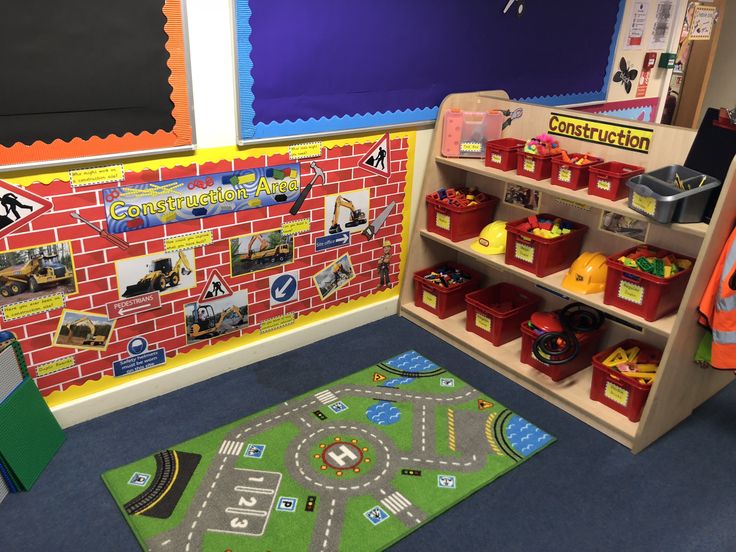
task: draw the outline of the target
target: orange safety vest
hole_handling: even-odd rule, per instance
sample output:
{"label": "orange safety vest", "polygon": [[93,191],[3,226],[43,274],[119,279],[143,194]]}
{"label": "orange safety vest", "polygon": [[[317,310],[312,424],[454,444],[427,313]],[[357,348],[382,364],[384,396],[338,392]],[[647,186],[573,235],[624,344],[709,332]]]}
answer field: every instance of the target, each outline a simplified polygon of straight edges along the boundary
{"label": "orange safety vest", "polygon": [[700,323],[709,326],[712,330],[713,336],[711,365],[715,368],[732,370],[736,369],[736,229],[734,229],[726,243],[699,305]]}

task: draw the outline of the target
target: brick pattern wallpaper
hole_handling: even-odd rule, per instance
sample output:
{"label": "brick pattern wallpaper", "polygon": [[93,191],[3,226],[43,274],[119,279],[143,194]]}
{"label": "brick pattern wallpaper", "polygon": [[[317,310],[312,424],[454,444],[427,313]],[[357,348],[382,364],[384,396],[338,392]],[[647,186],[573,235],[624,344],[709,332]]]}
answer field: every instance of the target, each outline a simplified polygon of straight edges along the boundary
{"label": "brick pattern wallpaper", "polygon": [[[73,211],[102,228],[106,227],[100,190],[116,186],[111,184],[72,189],[69,182],[57,180],[48,184],[31,184],[27,190],[52,201],[54,209],[0,240],[0,252],[67,240],[71,242],[79,292],[66,298],[66,309],[105,314],[107,304],[119,299],[114,262],[124,258],[163,253],[165,238],[202,230],[212,230],[213,243],[195,249],[197,286],[161,295],[161,308],[118,319],[106,351],[63,348],[53,345],[62,309],[57,309],[9,321],[2,320],[2,329],[13,331],[20,340],[31,372],[44,395],[113,374],[112,362],[129,357],[126,348],[131,337],[142,336],[149,342],[149,349],[164,348],[169,358],[206,346],[212,339],[187,345],[183,306],[197,300],[212,269],[218,269],[234,292],[247,290],[249,306],[249,326],[215,339],[232,341],[234,348],[240,335],[257,332],[261,321],[289,313],[303,317],[320,310],[379,292],[377,266],[385,239],[391,242],[390,278],[395,285],[398,281],[401,252],[409,141],[405,136],[391,138],[391,174],[388,178],[376,175],[359,167],[358,162],[374,144],[355,138],[354,143],[322,149],[321,157],[300,160],[302,188],[312,180],[310,161],[316,161],[327,176],[327,184],[316,183],[296,216],[288,214],[293,203],[283,204],[127,232],[118,235],[130,243],[129,250],[119,249],[98,235],[95,230],[69,216]],[[397,205],[377,236],[371,240],[354,233],[351,245],[315,252],[315,238],[325,235],[325,196],[363,189],[370,190],[369,222],[374,220],[392,200]],[[230,275],[230,238],[278,228],[285,222],[311,218],[310,231],[294,236],[294,259],[292,263],[234,277]],[[293,163],[285,153],[250,157],[231,160],[126,173],[124,185],[151,182],[235,170]],[[345,253],[349,253],[357,277],[322,301],[312,279],[316,273]],[[299,269],[299,300],[271,308],[269,298],[269,275]],[[53,373],[38,377],[36,366],[71,355],[75,365]]]}

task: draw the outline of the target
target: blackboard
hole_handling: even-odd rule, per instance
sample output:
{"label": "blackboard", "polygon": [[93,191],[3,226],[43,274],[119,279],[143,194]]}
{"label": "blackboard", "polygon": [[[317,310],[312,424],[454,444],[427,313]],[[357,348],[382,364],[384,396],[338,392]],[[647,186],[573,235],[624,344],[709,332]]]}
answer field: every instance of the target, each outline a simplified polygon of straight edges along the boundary
{"label": "blackboard", "polygon": [[0,65],[2,72],[0,91],[0,165],[42,162],[53,159],[99,155],[181,146],[191,142],[181,0],[66,0],[62,3],[50,0],[35,0],[31,2],[5,2],[0,20]]}
{"label": "blackboard", "polygon": [[315,3],[301,0],[235,0],[235,6],[240,125],[240,140],[281,137],[414,122],[435,119],[439,102],[451,92],[504,89],[514,98],[549,104],[604,101],[626,0],[526,1],[522,16],[517,16],[517,0],[505,14],[506,0],[421,0],[402,2],[391,0],[323,0]]}

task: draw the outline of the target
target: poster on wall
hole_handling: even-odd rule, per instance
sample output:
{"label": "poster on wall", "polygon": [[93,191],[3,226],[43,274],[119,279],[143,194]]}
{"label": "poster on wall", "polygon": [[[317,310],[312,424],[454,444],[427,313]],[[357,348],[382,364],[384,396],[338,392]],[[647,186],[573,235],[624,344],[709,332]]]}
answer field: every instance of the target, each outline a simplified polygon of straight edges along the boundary
{"label": "poster on wall", "polygon": [[0,238],[25,225],[43,213],[51,209],[51,203],[47,200],[20,187],[1,180],[0,181],[0,205],[4,212],[0,211]]}
{"label": "poster on wall", "polygon": [[665,50],[667,47],[675,9],[674,0],[658,0],[655,11],[655,19],[650,37],[649,45],[649,49],[656,50]]}
{"label": "poster on wall", "polygon": [[642,37],[643,37],[646,24],[648,8],[648,1],[638,1],[633,3],[633,8],[625,42],[624,49],[632,50],[633,49],[639,49],[642,45]]}
{"label": "poster on wall", "polygon": [[370,209],[370,190],[364,189],[356,191],[332,195],[325,197],[325,235],[332,234],[338,234],[343,232],[360,233],[368,226],[367,214]]}
{"label": "poster on wall", "polygon": [[188,303],[184,307],[187,343],[195,343],[201,340],[212,339],[230,333],[236,332],[243,328],[248,327],[248,291],[237,291],[231,296],[203,303]]}
{"label": "poster on wall", "polygon": [[101,314],[97,313],[69,310],[65,309],[62,313],[54,340],[54,346],[61,347],[105,351],[109,344],[116,321],[112,320]]}
{"label": "poster on wall", "polygon": [[183,250],[173,253],[158,253],[119,260],[115,264],[115,269],[117,276],[118,291],[120,298],[130,298],[153,292],[160,292],[162,295],[191,288],[196,285],[196,268],[193,250]]}
{"label": "poster on wall", "polygon": [[710,40],[718,13],[716,6],[697,5],[694,11],[689,36],[689,40]]}
{"label": "poster on wall", "polygon": [[284,165],[213,174],[106,189],[101,192],[103,196],[108,229],[111,233],[119,233],[241,211],[294,202],[300,191],[300,164]]}
{"label": "poster on wall", "polygon": [[293,235],[284,235],[282,228],[238,237],[230,239],[230,252],[231,276],[235,277],[291,263],[294,259],[293,242]]}
{"label": "poster on wall", "polygon": [[345,254],[334,262],[326,266],[312,278],[322,300],[326,299],[335,292],[348,284],[356,275],[355,271],[351,262],[349,254]]}
{"label": "poster on wall", "polygon": [[76,294],[78,290],[71,243],[67,241],[40,245],[28,248],[12,250],[0,253],[0,306],[5,320],[23,317],[63,306],[65,297]]}

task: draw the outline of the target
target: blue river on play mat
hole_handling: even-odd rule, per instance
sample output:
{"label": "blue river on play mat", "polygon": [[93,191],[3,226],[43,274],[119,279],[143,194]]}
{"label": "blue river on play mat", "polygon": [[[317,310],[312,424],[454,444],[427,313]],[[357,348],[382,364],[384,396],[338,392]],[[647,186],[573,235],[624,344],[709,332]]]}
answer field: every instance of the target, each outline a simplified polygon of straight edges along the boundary
{"label": "blue river on play mat", "polygon": [[527,457],[547,444],[553,438],[533,424],[515,414],[509,418],[505,431],[507,439],[516,451]]}
{"label": "blue river on play mat", "polygon": [[366,410],[366,415],[369,420],[374,423],[382,426],[396,424],[400,419],[401,411],[391,403],[386,401],[382,401],[372,406]]}
{"label": "blue river on play mat", "polygon": [[[386,361],[385,364],[402,371],[407,372],[415,372],[417,373],[430,372],[440,369],[438,365],[414,351],[410,351],[396,356]],[[400,385],[407,385],[414,381],[414,378],[404,377],[397,377],[387,380],[382,385],[386,387],[396,387]]]}

